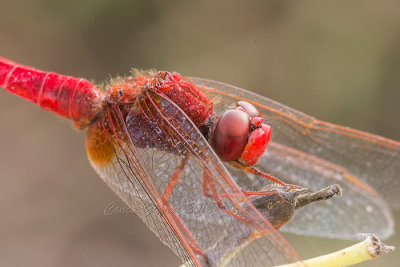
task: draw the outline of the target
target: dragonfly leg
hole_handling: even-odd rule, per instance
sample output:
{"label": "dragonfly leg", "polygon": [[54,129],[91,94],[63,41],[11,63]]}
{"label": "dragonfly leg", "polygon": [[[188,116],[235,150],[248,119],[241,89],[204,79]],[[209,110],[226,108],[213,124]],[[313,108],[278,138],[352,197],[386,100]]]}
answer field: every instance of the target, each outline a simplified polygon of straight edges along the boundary
{"label": "dragonfly leg", "polygon": [[189,240],[188,241],[189,246],[199,255],[207,261],[207,258],[197,242],[196,241],[181,219],[177,214],[173,207],[169,204],[168,200],[174,188],[184,169],[188,162],[190,156],[188,153],[180,162],[176,167],[161,198],[164,205],[168,213],[172,214],[175,220],[182,230],[184,234],[185,233]]}
{"label": "dragonfly leg", "polygon": [[[243,191],[243,193],[246,197],[251,196],[257,195],[260,196],[279,194],[277,191],[268,191],[264,192],[260,191]],[[223,194],[219,196],[222,198],[226,198],[230,196],[234,197],[236,195],[234,194]],[[238,197],[237,195],[236,197]]]}
{"label": "dragonfly leg", "polygon": [[[226,207],[221,198],[221,195],[219,194],[215,184],[210,177],[210,175],[208,169],[204,167],[203,170],[203,192],[205,192],[205,196],[212,198],[215,202],[218,208],[219,208],[228,214],[246,223],[251,224],[251,222],[247,219],[226,208]],[[224,198],[228,198],[231,199],[239,197],[243,197],[243,195],[242,194],[238,196],[235,197],[235,194],[223,194]]]}
{"label": "dragonfly leg", "polygon": [[164,204],[167,203],[168,200],[175,186],[185,167],[188,162],[190,156],[191,155],[187,154],[176,167],[170,179],[169,180],[168,185],[167,185],[162,197],[162,200]]}
{"label": "dragonfly leg", "polygon": [[[282,199],[282,200],[286,202],[287,201],[279,192],[275,190],[270,190],[272,191],[243,191],[243,193],[246,197],[255,196],[263,196],[272,195],[276,195]],[[220,195],[220,198],[224,198],[235,197],[235,194],[224,194]],[[238,197],[237,195],[236,197]]]}
{"label": "dragonfly leg", "polygon": [[293,187],[291,188],[297,189],[301,188],[300,186],[289,184],[287,184],[283,182],[279,179],[262,171],[257,168],[253,166],[248,166],[244,164],[237,161],[233,161],[229,163],[234,167],[252,174],[262,177],[271,181],[282,186],[289,187]]}

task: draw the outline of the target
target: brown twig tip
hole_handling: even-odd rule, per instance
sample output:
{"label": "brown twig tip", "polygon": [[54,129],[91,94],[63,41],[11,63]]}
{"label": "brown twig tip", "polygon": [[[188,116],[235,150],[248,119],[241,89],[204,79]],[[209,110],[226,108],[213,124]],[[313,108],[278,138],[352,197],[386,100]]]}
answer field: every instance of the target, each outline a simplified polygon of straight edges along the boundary
{"label": "brown twig tip", "polygon": [[342,195],[342,190],[340,186],[337,184],[335,184],[328,187],[329,189],[330,187],[330,194],[339,196],[340,198]]}
{"label": "brown twig tip", "polygon": [[296,205],[295,208],[298,209],[310,204],[313,203],[321,201],[327,200],[335,196],[342,196],[342,190],[340,186],[336,184],[334,184],[315,192],[309,192],[302,194],[297,197]]}
{"label": "brown twig tip", "polygon": [[366,241],[367,250],[371,257],[377,257],[386,254],[395,250],[395,247],[386,245],[379,240],[375,235],[369,234],[364,234],[364,235],[366,238],[365,243]]}

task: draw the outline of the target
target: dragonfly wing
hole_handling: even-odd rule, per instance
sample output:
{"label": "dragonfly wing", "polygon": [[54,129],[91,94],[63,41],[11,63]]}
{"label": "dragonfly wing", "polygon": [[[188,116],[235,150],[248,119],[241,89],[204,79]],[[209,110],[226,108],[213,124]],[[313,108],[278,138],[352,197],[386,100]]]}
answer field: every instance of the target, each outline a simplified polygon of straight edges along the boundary
{"label": "dragonfly wing", "polygon": [[352,239],[356,238],[361,239],[360,233],[373,233],[383,239],[389,238],[394,232],[394,223],[390,209],[382,197],[370,186],[358,178],[349,173],[346,169],[328,162],[304,154],[300,152],[275,143],[272,143],[268,152],[264,154],[259,163],[264,166],[271,166],[270,173],[279,177],[285,177],[289,183],[297,184],[301,184],[312,191],[316,191],[331,184],[340,184],[343,191],[342,197],[333,200],[307,206],[300,211],[296,213],[294,218],[281,230],[296,233],[300,231],[304,234],[335,238]]}
{"label": "dragonfly wing", "polygon": [[[387,204],[375,190],[364,182],[348,173],[346,169],[328,162],[310,156],[288,147],[272,142],[267,150],[261,158],[259,164],[263,166],[268,166],[267,172],[276,177],[284,178],[286,182],[293,184],[300,184],[311,191],[316,191],[333,184],[339,184],[344,192],[341,197],[307,206],[296,212],[294,216],[281,230],[288,232],[324,237],[350,239],[361,239],[360,233],[372,232],[384,240],[394,234],[394,224],[390,210]],[[259,191],[269,182],[246,172],[244,176],[242,171],[231,167],[229,169],[239,185],[251,191]]]}
{"label": "dragonfly wing", "polygon": [[[393,223],[388,205],[383,202],[382,197],[393,209],[400,209],[400,195],[397,191],[400,187],[400,143],[392,140],[344,127],[321,121],[262,96],[227,84],[198,78],[185,78],[189,81],[194,83],[206,94],[210,97],[218,99],[214,106],[215,112],[222,112],[241,99],[255,105],[272,128],[271,142],[300,153],[307,159],[316,159],[326,162],[340,169],[341,173],[346,173],[345,181],[340,181],[339,175],[335,181],[329,172],[323,173],[317,179],[313,179],[317,183],[310,185],[309,179],[315,176],[314,169],[300,169],[296,166],[291,165],[282,157],[272,163],[267,160],[262,160],[259,164],[263,169],[277,174],[279,178],[286,182],[294,182],[299,185],[317,189],[316,186],[324,186],[334,183],[339,183],[345,188],[343,201],[352,202],[352,205],[336,206],[350,217],[357,209],[358,218],[354,222],[357,228],[366,222],[362,219],[364,215],[358,215],[366,210],[376,212],[368,216],[384,214],[384,216],[373,217],[384,221],[388,231],[381,235],[385,237],[390,234],[393,227]],[[368,191],[367,188],[375,190],[381,197],[371,195],[372,191]],[[329,232],[336,235],[336,230],[340,225],[336,225]],[[269,148],[264,158],[272,157],[272,153],[268,154]],[[277,171],[285,169],[285,173]],[[345,221],[351,223],[350,219]],[[370,230],[378,230],[374,228]]]}
{"label": "dragonfly wing", "polygon": [[[172,249],[184,263],[201,264],[206,262],[210,265],[249,266],[273,265],[296,261],[301,259],[285,240],[242,194],[241,189],[234,181],[222,162],[218,158],[200,132],[185,114],[176,105],[163,95],[150,91],[138,102],[134,116],[130,114],[124,120],[118,107],[111,108],[98,129],[109,127],[112,130],[103,130],[112,147],[112,161],[104,162],[94,160],[89,146],[89,157],[95,169],[106,182],[139,216],[160,239],[166,245]],[[232,197],[221,200],[225,209],[216,206],[216,200],[203,194],[203,179],[205,171],[217,194],[231,194]],[[152,139],[152,145],[144,140],[149,133],[159,135]],[[180,169],[179,179],[171,187],[171,178]],[[106,149],[99,147],[100,142],[87,142],[94,143],[94,149],[103,153]],[[167,201],[163,203],[163,197],[170,188],[170,193]],[[88,136],[95,136],[89,128]],[[182,164],[187,158],[187,164]]]}
{"label": "dragonfly wing", "polygon": [[[110,132],[102,132],[104,125],[111,122],[108,118],[100,124],[90,126],[87,136],[87,143],[97,142],[96,147],[90,147],[91,144],[87,145],[90,162],[95,170],[106,183],[127,205],[132,210],[140,217],[143,221],[160,239],[164,244],[168,245],[181,260],[191,266],[195,266],[191,256],[186,249],[180,238],[177,234],[173,226],[164,223],[166,219],[161,204],[154,199],[152,190],[148,182],[144,183],[143,181],[149,180],[148,175],[141,164],[140,155],[138,159],[138,151],[130,152],[130,147],[121,140],[122,136],[117,136]],[[93,155],[96,151],[105,152],[105,157],[100,155],[100,160]],[[102,157],[106,158],[105,163],[101,159]],[[95,139],[101,140],[99,142],[93,140]],[[115,126],[116,130],[120,126]],[[122,142],[117,142],[119,138]]]}

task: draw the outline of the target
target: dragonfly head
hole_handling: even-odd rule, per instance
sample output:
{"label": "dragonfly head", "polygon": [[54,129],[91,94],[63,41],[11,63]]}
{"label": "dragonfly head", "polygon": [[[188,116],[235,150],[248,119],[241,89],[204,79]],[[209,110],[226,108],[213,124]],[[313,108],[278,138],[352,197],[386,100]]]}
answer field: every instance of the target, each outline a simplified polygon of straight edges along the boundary
{"label": "dragonfly head", "polygon": [[239,101],[236,108],[225,112],[217,121],[211,133],[211,145],[219,156],[224,161],[229,161],[238,160],[243,162],[249,166],[256,164],[266,149],[271,135],[271,127],[263,122],[260,112],[250,103],[243,101]]}

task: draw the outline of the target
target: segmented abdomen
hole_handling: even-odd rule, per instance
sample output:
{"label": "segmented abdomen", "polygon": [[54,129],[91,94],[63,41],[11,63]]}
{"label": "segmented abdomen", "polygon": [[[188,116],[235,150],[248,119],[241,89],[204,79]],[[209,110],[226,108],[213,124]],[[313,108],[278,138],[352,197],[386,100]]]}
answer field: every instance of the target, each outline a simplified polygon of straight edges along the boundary
{"label": "segmented abdomen", "polygon": [[44,109],[55,113],[59,115],[75,121],[78,127],[85,127],[95,116],[99,110],[103,96],[102,92],[95,86],[85,79],[61,75],[50,72],[45,72],[21,65],[6,59],[0,57],[0,86],[12,93],[20,96],[38,105]]}

